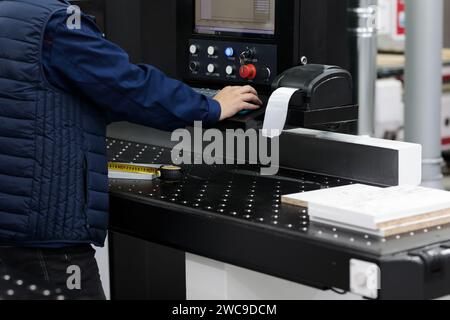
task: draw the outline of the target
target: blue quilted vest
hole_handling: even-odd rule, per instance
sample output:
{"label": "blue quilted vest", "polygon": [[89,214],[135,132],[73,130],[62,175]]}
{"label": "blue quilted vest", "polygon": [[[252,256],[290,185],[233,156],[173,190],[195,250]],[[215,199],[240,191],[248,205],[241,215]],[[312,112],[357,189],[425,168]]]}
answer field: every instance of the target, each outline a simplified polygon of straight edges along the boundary
{"label": "blue quilted vest", "polygon": [[106,236],[108,220],[108,191],[106,141],[106,114],[75,93],[67,94],[51,86],[45,78],[41,62],[41,51],[46,25],[51,15],[60,10],[67,10],[68,3],[62,0],[0,0],[0,246],[60,246],[80,244],[94,244],[102,247]]}

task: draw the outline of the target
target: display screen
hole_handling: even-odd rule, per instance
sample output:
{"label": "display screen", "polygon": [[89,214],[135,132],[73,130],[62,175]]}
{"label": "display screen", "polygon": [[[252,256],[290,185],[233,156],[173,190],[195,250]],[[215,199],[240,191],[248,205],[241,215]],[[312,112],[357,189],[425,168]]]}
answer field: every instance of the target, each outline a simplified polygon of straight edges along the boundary
{"label": "display screen", "polygon": [[195,32],[202,34],[244,34],[273,36],[275,33],[275,0],[196,0],[196,19]]}

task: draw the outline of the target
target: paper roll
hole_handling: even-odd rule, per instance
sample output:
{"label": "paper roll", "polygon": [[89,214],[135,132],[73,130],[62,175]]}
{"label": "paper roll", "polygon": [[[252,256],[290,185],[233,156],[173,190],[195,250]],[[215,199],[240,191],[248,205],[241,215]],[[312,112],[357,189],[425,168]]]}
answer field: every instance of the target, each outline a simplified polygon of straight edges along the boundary
{"label": "paper roll", "polygon": [[270,98],[267,106],[263,128],[262,135],[267,138],[274,138],[280,136],[284,129],[287,119],[289,104],[290,101],[295,92],[298,91],[298,88],[280,88],[273,92]]}

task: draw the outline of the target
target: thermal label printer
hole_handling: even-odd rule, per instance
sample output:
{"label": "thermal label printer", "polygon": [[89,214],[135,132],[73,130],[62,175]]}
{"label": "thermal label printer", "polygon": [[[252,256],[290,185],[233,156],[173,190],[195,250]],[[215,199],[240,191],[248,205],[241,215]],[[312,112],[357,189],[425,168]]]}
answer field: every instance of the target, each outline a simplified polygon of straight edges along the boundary
{"label": "thermal label printer", "polygon": [[352,78],[349,72],[339,67],[322,65],[311,64],[292,68],[279,75],[274,81],[272,85],[273,90],[283,87],[299,88],[290,99],[287,120],[287,126],[298,128],[298,127],[307,128],[328,125],[337,125],[357,121],[358,117],[358,106],[353,103],[353,89]]}

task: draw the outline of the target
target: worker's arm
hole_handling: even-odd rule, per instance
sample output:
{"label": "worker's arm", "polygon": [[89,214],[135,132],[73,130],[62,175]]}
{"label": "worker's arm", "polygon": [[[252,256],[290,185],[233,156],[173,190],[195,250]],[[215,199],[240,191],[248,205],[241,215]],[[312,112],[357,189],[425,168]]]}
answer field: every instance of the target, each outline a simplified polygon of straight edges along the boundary
{"label": "worker's arm", "polygon": [[203,121],[205,125],[210,125],[224,118],[229,117],[244,109],[258,108],[254,105],[260,103],[251,87],[228,88],[214,99],[210,99],[193,91],[190,87],[176,80],[169,78],[159,70],[149,65],[135,65],[129,62],[129,57],[121,48],[103,38],[102,34],[92,19],[83,15],[80,30],[69,30],[66,25],[67,15],[64,11],[54,15],[47,26],[43,50],[43,66],[50,83],[62,90],[72,93],[80,93],[97,105],[111,112],[116,119],[140,123],[161,129],[170,130],[190,124],[196,121]]}

